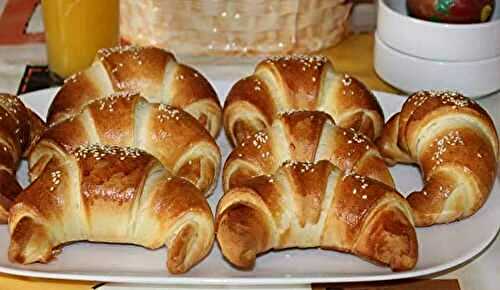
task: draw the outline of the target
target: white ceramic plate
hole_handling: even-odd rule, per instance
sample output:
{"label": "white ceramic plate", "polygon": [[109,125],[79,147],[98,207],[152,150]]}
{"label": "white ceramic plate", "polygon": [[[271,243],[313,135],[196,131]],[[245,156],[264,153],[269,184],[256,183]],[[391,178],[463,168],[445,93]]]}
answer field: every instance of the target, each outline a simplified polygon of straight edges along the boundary
{"label": "white ceramic plate", "polygon": [[376,31],[375,36],[374,59],[374,66],[375,70],[380,77],[392,85],[406,92],[413,92],[422,89],[428,89],[443,90],[450,89],[458,91],[472,98],[478,98],[495,92],[500,89],[500,56],[492,58],[476,61],[458,62],[450,62],[421,58],[409,55],[399,51],[389,46],[380,36]]}
{"label": "white ceramic plate", "polygon": [[[166,255],[165,248],[153,251],[134,246],[89,243],[83,242],[66,246],[56,260],[46,265],[38,264],[24,266],[9,263],[6,255],[9,242],[7,227],[0,224],[0,272],[29,276],[63,279],[89,280],[96,281],[165,284],[239,284],[243,285],[266,284],[300,284],[304,283],[371,281],[398,279],[422,276],[442,271],[460,264],[473,258],[486,248],[498,232],[500,223],[500,186],[498,181],[487,203],[476,215],[466,220],[448,225],[418,229],[419,247],[420,255],[417,266],[413,271],[394,273],[386,268],[373,265],[352,255],[314,249],[304,250],[289,250],[269,253],[258,258],[256,268],[251,271],[240,271],[233,268],[223,259],[216,245],[208,257],[185,275],[169,275],[166,270]],[[421,186],[420,176],[416,167],[404,166],[397,166],[391,170],[397,182],[398,189],[402,192],[409,192]],[[36,92],[23,96],[24,101],[42,116],[45,116],[47,109],[56,89],[51,89]],[[387,116],[391,115],[399,109],[404,101],[403,97],[380,93],[376,94]],[[230,82],[214,82],[221,96],[225,95],[230,86]],[[224,134],[218,140],[225,158],[230,149]],[[215,193],[209,200],[213,209],[221,195],[220,183]],[[19,178],[26,184],[26,167],[19,169]]]}

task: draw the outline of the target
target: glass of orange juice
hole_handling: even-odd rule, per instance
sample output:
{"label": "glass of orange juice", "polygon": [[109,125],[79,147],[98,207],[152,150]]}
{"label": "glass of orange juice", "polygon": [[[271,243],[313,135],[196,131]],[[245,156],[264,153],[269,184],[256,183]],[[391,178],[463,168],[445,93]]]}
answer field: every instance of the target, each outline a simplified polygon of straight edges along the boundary
{"label": "glass of orange juice", "polygon": [[117,45],[119,40],[119,0],[42,0],[43,15],[46,37],[48,62],[50,71],[63,78],[67,77],[76,72],[84,69],[89,66],[92,62],[98,49],[105,47],[111,47]]}

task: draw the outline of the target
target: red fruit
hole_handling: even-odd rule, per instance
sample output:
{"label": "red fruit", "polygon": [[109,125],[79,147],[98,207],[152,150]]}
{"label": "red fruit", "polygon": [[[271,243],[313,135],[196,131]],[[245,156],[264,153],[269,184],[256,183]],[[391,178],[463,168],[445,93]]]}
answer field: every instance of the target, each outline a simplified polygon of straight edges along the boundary
{"label": "red fruit", "polygon": [[408,0],[407,2],[409,11],[412,16],[426,20],[451,23],[478,23],[488,21],[493,13],[495,6],[495,0]]}

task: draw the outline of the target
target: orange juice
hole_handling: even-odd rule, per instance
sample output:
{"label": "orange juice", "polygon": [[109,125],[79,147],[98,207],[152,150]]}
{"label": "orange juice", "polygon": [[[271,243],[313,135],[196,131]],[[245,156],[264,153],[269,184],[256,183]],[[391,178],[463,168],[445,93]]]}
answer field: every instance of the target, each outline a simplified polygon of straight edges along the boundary
{"label": "orange juice", "polygon": [[50,70],[58,75],[62,77],[66,77],[89,66],[92,62],[98,49],[105,47],[111,47],[118,44],[119,34],[119,0],[42,0],[42,4],[46,37],[48,61]]}

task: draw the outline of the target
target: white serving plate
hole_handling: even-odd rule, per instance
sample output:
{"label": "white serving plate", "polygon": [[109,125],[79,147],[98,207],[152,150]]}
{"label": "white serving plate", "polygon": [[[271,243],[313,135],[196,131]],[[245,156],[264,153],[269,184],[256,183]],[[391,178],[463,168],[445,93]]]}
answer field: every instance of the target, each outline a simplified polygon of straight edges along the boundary
{"label": "white serving plate", "polygon": [[406,54],[391,47],[383,40],[377,31],[375,35],[374,62],[374,67],[378,75],[383,79],[392,85],[406,92],[413,92],[422,89],[437,89],[441,90],[450,89],[459,91],[472,98],[478,98],[495,92],[500,90],[500,56],[492,58],[476,61],[457,62],[449,62],[437,60],[431,60],[413,56]]}
{"label": "white serving plate", "polygon": [[[352,255],[314,249],[302,250],[289,250],[269,253],[258,258],[256,266],[252,271],[240,271],[233,268],[222,257],[216,244],[206,259],[187,273],[182,275],[170,275],[166,270],[166,248],[153,251],[134,246],[90,243],[83,242],[66,246],[56,260],[46,265],[38,264],[24,266],[10,263],[7,258],[7,252],[9,241],[7,227],[0,224],[0,272],[27,276],[51,278],[115,282],[163,284],[231,284],[235,285],[280,284],[300,284],[330,282],[354,282],[388,280],[417,277],[440,272],[463,263],[477,256],[491,243],[500,227],[500,184],[498,180],[486,205],[474,216],[466,220],[448,225],[418,229],[419,246],[420,256],[416,268],[411,271],[395,273],[386,268],[373,265]],[[391,169],[399,190],[405,194],[422,186],[419,171],[412,166],[397,166]],[[49,89],[23,95],[24,102],[44,117],[49,104],[58,89]],[[399,109],[404,101],[403,97],[376,92],[387,118]],[[231,84],[230,82],[213,82],[221,97],[225,95]],[[223,133],[218,140],[225,158],[231,149]],[[222,193],[220,184],[209,200],[213,210]],[[26,185],[26,166],[18,171],[18,178]]]}

